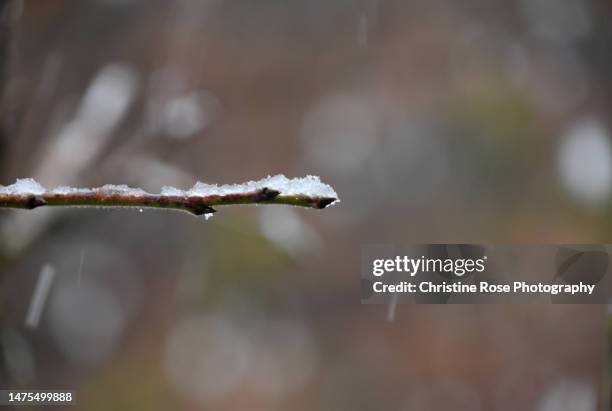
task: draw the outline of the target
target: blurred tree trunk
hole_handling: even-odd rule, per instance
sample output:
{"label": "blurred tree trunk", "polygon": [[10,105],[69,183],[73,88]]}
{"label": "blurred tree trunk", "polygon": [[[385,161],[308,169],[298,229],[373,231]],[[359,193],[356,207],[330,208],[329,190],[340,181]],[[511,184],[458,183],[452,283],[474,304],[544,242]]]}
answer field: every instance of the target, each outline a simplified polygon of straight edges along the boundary
{"label": "blurred tree trunk", "polygon": [[15,31],[21,5],[21,0],[0,0],[0,114],[0,159],[3,159],[6,145],[8,137],[15,128],[14,108],[11,100],[12,88],[11,80],[15,62],[14,56],[15,52]]}
{"label": "blurred tree trunk", "polygon": [[[4,164],[5,150],[8,140],[15,130],[16,124],[13,105],[11,100],[12,90],[12,75],[14,71],[15,37],[15,31],[22,0],[0,0],[0,164]],[[7,366],[5,340],[8,330],[7,307],[5,301],[5,295],[7,291],[4,287],[5,281],[3,270],[0,270],[0,380],[9,386],[11,381]]]}
{"label": "blurred tree trunk", "polygon": [[607,332],[606,358],[607,364],[606,368],[607,372],[603,377],[604,381],[604,390],[603,403],[602,410],[612,410],[612,390],[610,386],[611,382],[612,368],[612,313],[610,310],[611,305],[602,305],[607,312],[605,317],[607,320],[606,324]]}

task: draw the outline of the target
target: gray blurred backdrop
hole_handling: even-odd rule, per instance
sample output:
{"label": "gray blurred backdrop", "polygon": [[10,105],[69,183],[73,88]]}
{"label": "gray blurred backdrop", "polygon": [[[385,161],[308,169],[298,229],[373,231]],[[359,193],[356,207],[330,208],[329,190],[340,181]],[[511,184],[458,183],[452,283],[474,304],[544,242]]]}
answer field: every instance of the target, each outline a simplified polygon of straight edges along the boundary
{"label": "gray blurred backdrop", "polygon": [[[480,242],[491,243],[611,242],[612,140],[612,4],[602,0],[422,0],[418,1],[278,0],[25,0],[15,32],[4,110],[10,119],[0,142],[0,184],[10,184],[18,177],[34,177],[47,186],[128,184],[156,192],[165,184],[186,188],[198,180],[230,184],[281,172],[289,176],[318,175],[337,190],[343,202],[323,212],[272,206],[225,208],[210,221],[175,212],[82,209],[0,212],[0,271],[2,279],[2,387],[77,389],[77,410],[538,410],[600,410],[606,391],[605,309],[600,306],[513,305],[507,306],[398,306],[392,316],[388,307],[359,305],[360,246],[370,243]],[[36,286],[50,277],[48,297],[39,318],[26,322]]]}

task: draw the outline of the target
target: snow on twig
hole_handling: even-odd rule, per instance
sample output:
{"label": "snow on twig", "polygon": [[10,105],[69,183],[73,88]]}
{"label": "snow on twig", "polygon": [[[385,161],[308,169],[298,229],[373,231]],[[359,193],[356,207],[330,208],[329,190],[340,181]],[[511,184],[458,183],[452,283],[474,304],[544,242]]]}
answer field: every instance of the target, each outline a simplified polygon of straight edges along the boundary
{"label": "snow on twig", "polygon": [[267,177],[258,181],[251,181],[242,184],[226,185],[214,185],[198,182],[191,189],[183,190],[173,187],[162,187],[160,194],[149,193],[139,188],[132,188],[125,185],[107,185],[97,188],[87,188],[59,187],[49,190],[31,178],[19,179],[13,184],[8,186],[0,186],[0,207],[11,208],[32,209],[43,206],[77,206],[110,207],[162,208],[186,211],[195,215],[209,215],[217,211],[212,207],[239,204],[281,204],[321,209],[339,201],[338,196],[331,186],[323,183],[315,176],[290,179],[282,175]]}

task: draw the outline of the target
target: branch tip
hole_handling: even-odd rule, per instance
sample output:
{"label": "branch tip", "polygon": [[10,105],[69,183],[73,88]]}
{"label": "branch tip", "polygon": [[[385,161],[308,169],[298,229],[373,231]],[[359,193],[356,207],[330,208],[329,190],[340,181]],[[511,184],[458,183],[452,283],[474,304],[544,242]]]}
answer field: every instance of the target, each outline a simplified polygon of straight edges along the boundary
{"label": "branch tip", "polygon": [[316,206],[317,208],[322,209],[326,208],[328,206],[338,200],[335,198],[320,198],[317,203]]}

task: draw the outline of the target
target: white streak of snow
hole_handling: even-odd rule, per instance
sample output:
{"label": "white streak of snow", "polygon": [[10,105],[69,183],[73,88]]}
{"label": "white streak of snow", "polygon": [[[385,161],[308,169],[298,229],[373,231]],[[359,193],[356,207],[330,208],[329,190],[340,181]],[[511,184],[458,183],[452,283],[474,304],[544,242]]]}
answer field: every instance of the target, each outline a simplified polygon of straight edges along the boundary
{"label": "white streak of snow", "polygon": [[[224,185],[214,185],[198,182],[190,189],[185,191],[171,186],[162,187],[160,195],[165,196],[196,196],[201,197],[215,195],[223,195],[254,192],[263,188],[279,191],[281,196],[291,196],[326,197],[338,198],[337,194],[331,186],[321,182],[319,177],[309,175],[305,177],[289,179],[283,175],[277,175],[264,178],[258,181],[250,181],[242,184]],[[76,188],[65,186],[59,186],[48,192],[55,194],[68,194],[93,192],[114,194],[137,195],[144,195],[149,194],[140,188],[133,188],[126,185],[116,185],[108,184],[98,188],[91,189],[85,188]],[[17,195],[41,195],[47,192],[48,190],[36,181],[30,178],[16,180],[14,184],[7,186],[0,186],[0,194]]]}
{"label": "white streak of snow", "polygon": [[179,189],[175,187],[169,186],[162,186],[160,194],[164,196],[181,196],[185,195],[185,191]]}
{"label": "white streak of snow", "polygon": [[37,328],[43,311],[44,306],[48,296],[55,274],[55,270],[53,266],[46,264],[42,269],[39,275],[35,290],[30,303],[26,317],[25,323],[28,328]]}
{"label": "white streak of snow", "polygon": [[280,192],[280,196],[288,196],[301,195],[313,197],[332,197],[337,198],[338,196],[331,186],[321,182],[319,177],[310,175],[302,178],[289,179],[283,175],[276,175],[267,177],[258,181],[250,181],[242,184],[226,185],[212,185],[198,182],[186,193],[196,196],[222,195],[256,191],[263,188],[275,190]]}
{"label": "white streak of snow", "polygon": [[11,185],[7,186],[0,186],[0,194],[15,195],[41,195],[46,191],[45,187],[44,187],[35,180],[31,178],[27,178],[23,179],[17,179],[15,183]]}
{"label": "white streak of snow", "polygon": [[139,188],[133,188],[126,185],[118,185],[108,184],[98,188],[93,189],[93,191],[100,193],[124,194],[127,195],[146,195],[147,192]]}

